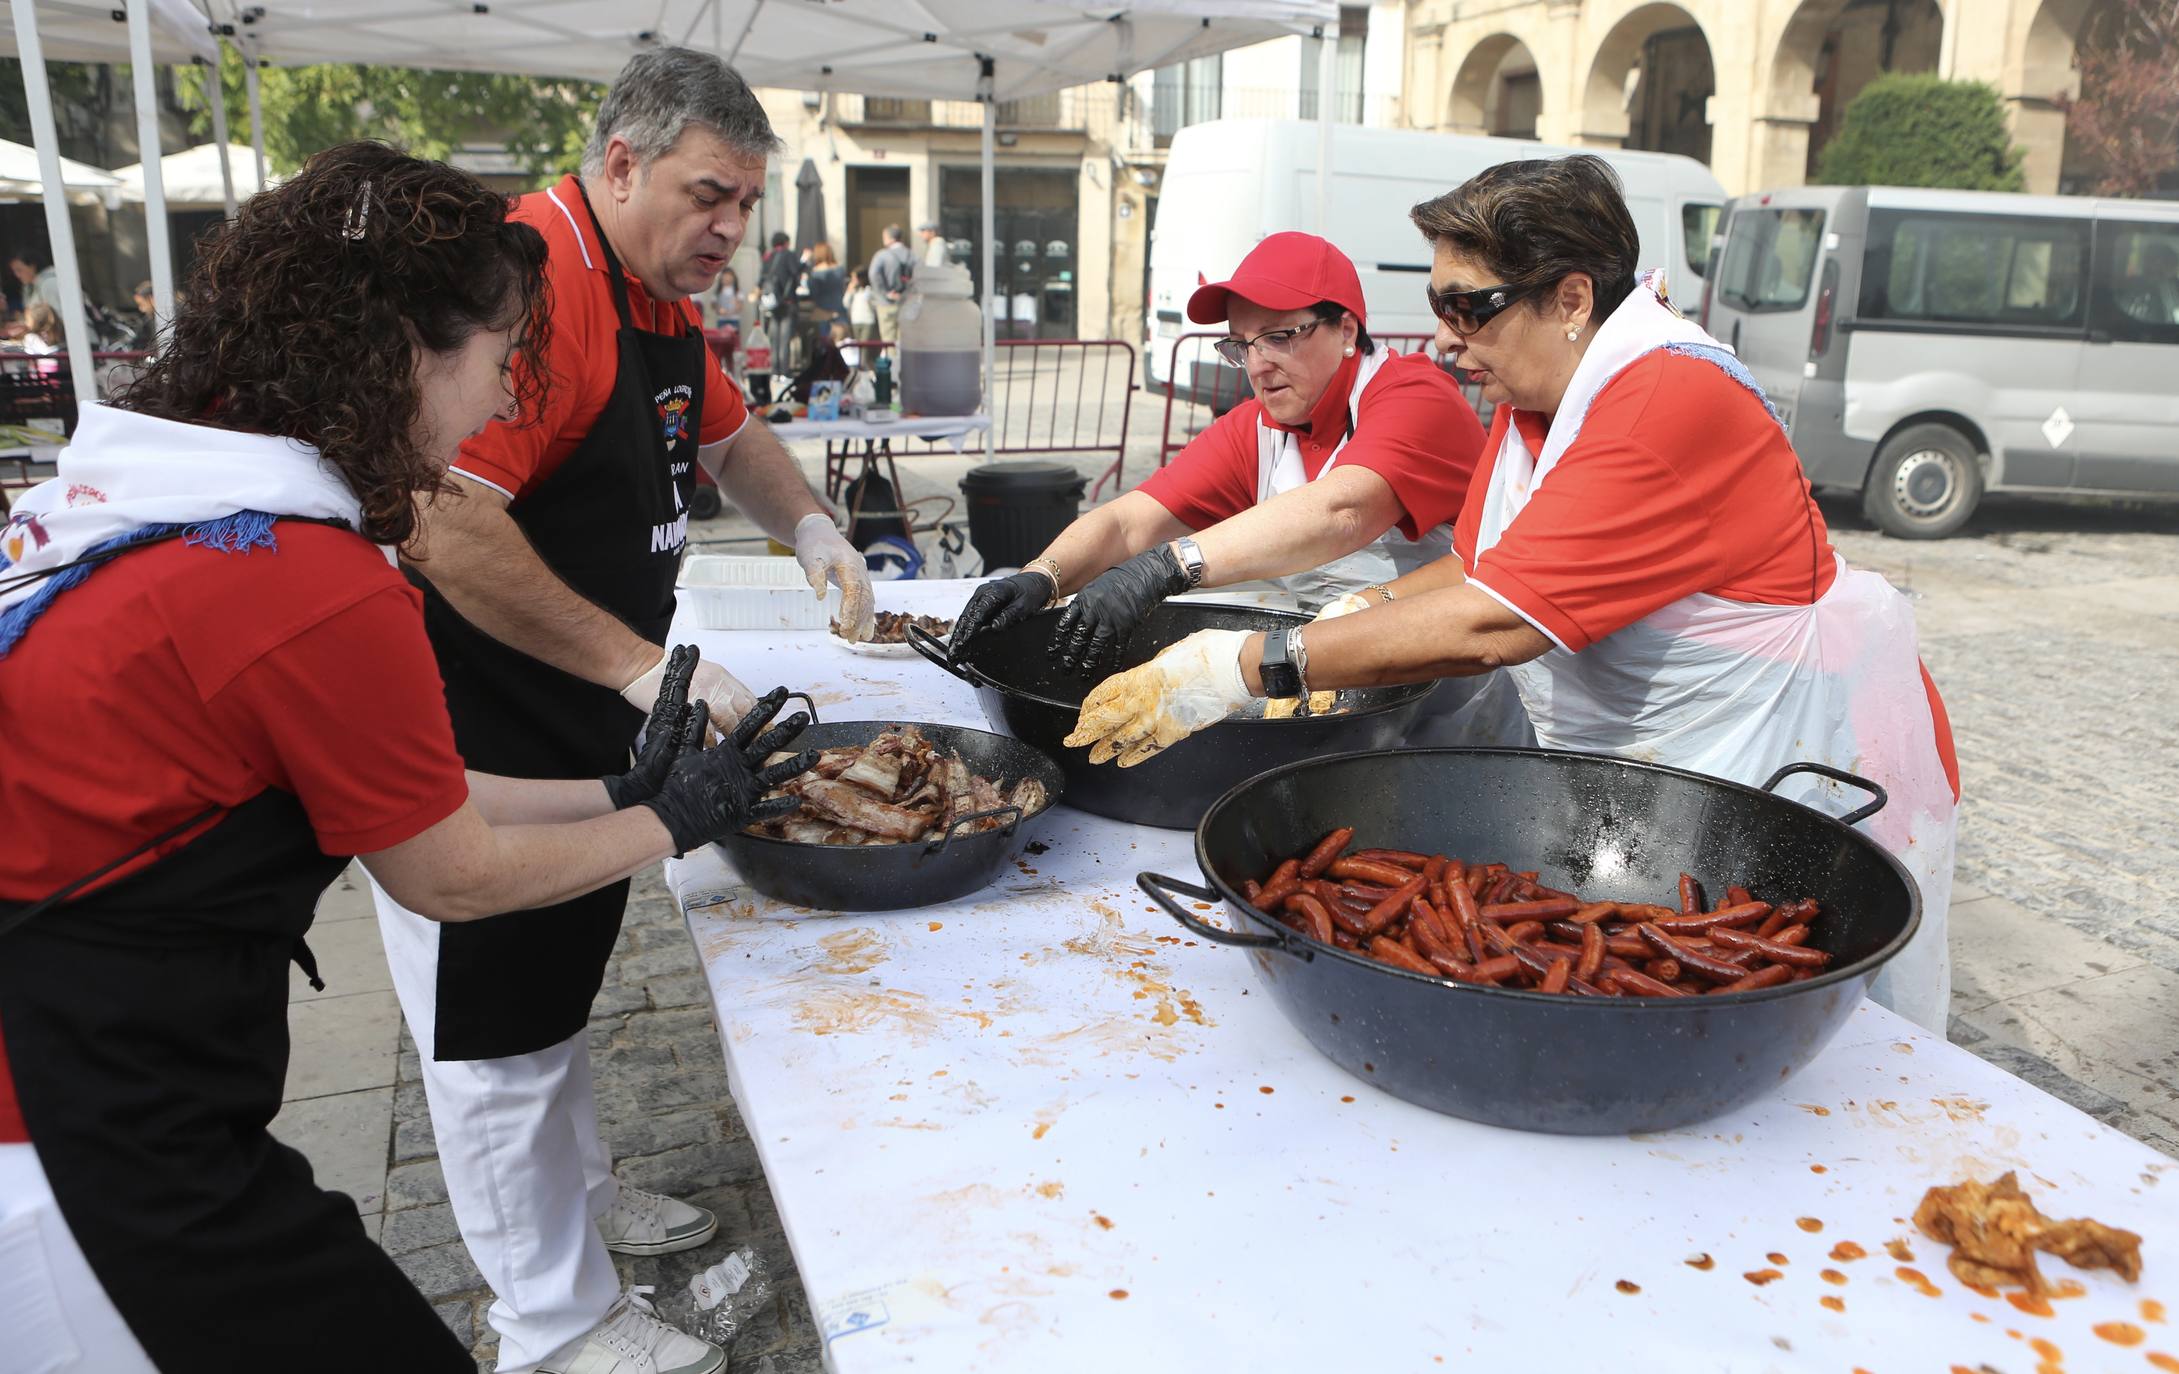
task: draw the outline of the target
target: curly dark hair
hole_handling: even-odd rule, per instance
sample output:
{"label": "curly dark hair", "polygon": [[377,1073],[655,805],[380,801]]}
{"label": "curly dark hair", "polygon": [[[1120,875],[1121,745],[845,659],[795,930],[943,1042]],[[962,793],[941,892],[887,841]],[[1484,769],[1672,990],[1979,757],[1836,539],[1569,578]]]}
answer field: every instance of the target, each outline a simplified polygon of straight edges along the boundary
{"label": "curly dark hair", "polygon": [[443,460],[421,448],[415,429],[423,406],[414,371],[419,349],[452,353],[480,329],[513,329],[517,339],[516,398],[524,417],[539,412],[547,372],[542,359],[549,319],[542,238],[532,227],[509,221],[509,200],[462,171],[367,141],[324,150],[287,182],[252,197],[201,242],[169,337],[158,355],[115,401],[120,408],[174,421],[285,436],[314,447],[343,476],[361,502],[362,534],[378,543],[404,544],[416,530],[415,496],[449,489]]}

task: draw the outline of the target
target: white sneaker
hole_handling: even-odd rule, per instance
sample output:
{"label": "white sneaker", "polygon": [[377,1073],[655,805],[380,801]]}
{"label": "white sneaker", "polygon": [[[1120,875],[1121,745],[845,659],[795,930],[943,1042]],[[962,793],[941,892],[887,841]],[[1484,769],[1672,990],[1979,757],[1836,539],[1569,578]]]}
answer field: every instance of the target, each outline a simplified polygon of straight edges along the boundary
{"label": "white sneaker", "polygon": [[630,1256],[654,1256],[698,1247],[712,1238],[718,1229],[715,1215],[708,1210],[622,1183],[613,1207],[596,1222],[608,1250]]}
{"label": "white sneaker", "polygon": [[537,1367],[536,1374],[718,1374],[726,1368],[727,1356],[721,1348],[690,1336],[657,1318],[648,1297],[653,1287],[644,1285],[630,1287],[580,1343]]}

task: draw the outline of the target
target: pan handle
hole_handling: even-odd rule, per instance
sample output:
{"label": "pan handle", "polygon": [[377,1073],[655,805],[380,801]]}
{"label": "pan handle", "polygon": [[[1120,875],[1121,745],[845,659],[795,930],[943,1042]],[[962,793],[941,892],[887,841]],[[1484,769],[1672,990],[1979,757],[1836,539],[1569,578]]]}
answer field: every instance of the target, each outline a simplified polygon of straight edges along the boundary
{"label": "pan handle", "polygon": [[977,821],[1011,814],[1001,833],[1010,834],[1023,818],[1021,808],[1017,805],[1009,804],[1000,807],[964,815],[951,822],[939,839],[925,845],[925,854],[935,854],[942,851],[951,842],[959,828]]}
{"label": "pan handle", "polygon": [[975,685],[974,680],[964,671],[953,663],[947,646],[919,625],[911,623],[904,630],[905,639],[918,655],[960,680]]}
{"label": "pan handle", "polygon": [[1306,959],[1314,957],[1308,949],[1296,949],[1281,937],[1232,931],[1205,923],[1174,900],[1174,893],[1205,900],[1217,900],[1217,894],[1210,889],[1152,872],[1140,872],[1137,881],[1142,890],[1187,929],[1204,938],[1217,943],[1255,949],[1283,948]]}
{"label": "pan handle", "polygon": [[1841,823],[1852,826],[1876,814],[1888,804],[1888,793],[1883,787],[1869,780],[1827,765],[1811,762],[1801,762],[1782,767],[1760,789],[1772,793],[1787,777],[1800,773],[1813,773],[1872,793],[1875,800],[1838,818]]}
{"label": "pan handle", "polygon": [[788,692],[782,703],[782,707],[788,702],[799,700],[808,710],[811,725],[821,723],[821,719],[817,705],[808,693],[800,691]]}

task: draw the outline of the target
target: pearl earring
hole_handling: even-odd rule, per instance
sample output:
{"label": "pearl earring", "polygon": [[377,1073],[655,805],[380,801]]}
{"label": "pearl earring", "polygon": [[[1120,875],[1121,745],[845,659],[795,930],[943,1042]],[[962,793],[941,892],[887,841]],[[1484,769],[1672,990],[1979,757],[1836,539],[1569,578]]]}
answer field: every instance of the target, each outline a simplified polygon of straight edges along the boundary
{"label": "pearl earring", "polygon": [[1344,356],[1349,357],[1354,356],[1355,350],[1352,345],[1347,345],[1344,350]]}
{"label": "pearl earring", "polygon": [[1566,337],[1569,342],[1577,341],[1581,330],[1578,328],[1572,328],[1567,331]]}

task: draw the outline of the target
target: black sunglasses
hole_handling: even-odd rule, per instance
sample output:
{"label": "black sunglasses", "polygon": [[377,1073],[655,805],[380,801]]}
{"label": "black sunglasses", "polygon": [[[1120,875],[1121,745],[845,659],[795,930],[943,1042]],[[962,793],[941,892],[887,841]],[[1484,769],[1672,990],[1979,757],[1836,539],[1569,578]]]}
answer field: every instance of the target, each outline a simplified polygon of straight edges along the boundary
{"label": "black sunglasses", "polygon": [[1433,314],[1457,333],[1471,336],[1514,304],[1537,291],[1539,286],[1517,287],[1500,285],[1465,291],[1439,292],[1426,285],[1426,295]]}

